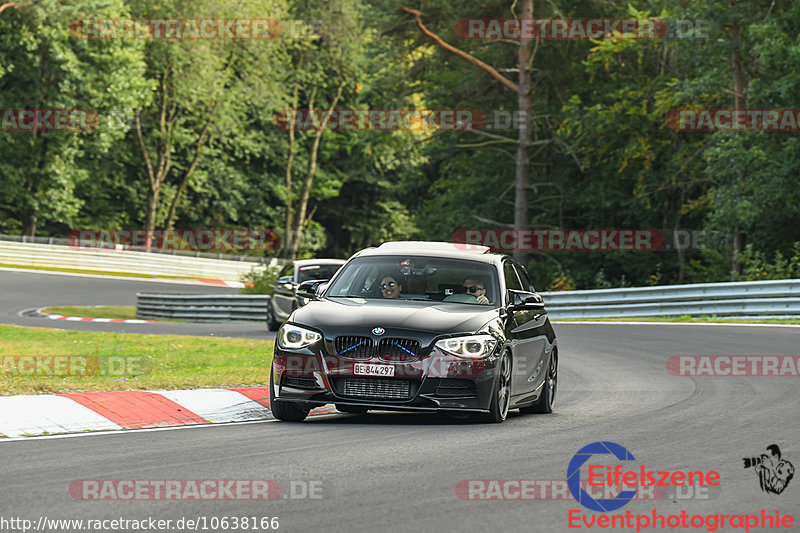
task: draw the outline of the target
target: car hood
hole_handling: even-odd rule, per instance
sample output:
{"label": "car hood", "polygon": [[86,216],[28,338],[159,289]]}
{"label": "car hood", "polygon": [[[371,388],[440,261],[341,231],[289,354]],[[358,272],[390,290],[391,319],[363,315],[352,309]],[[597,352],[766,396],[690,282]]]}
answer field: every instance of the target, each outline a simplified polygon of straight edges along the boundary
{"label": "car hood", "polygon": [[385,328],[387,336],[396,334],[427,333],[432,336],[451,333],[476,332],[488,322],[498,318],[498,312],[495,308],[468,304],[433,302],[426,301],[359,299],[336,298],[316,300],[297,310],[288,318],[291,322],[323,330],[327,334],[333,333],[340,334],[359,334],[368,332],[377,327]]}

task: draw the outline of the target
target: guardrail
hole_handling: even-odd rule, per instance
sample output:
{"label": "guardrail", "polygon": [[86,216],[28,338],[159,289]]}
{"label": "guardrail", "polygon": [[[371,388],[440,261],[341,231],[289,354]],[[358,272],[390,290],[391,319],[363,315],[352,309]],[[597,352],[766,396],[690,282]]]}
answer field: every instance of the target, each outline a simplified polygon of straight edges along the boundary
{"label": "guardrail", "polygon": [[595,318],[716,315],[722,317],[785,316],[800,316],[800,280],[771,280],[750,282],[711,283],[635,288],[551,292],[541,293],[545,301],[549,315],[553,318]]}
{"label": "guardrail", "polygon": [[143,293],[137,293],[137,318],[149,319],[162,318],[176,318],[197,321],[243,320],[265,321],[270,297],[266,295],[198,295]]}
{"label": "guardrail", "polygon": [[24,266],[40,266],[133,273],[194,278],[210,278],[235,281],[239,279],[241,275],[250,271],[252,267],[261,264],[263,260],[253,257],[240,256],[238,261],[156,253],[139,251],[74,248],[69,246],[52,244],[26,243],[0,240],[0,263]]}
{"label": "guardrail", "polygon": [[[546,292],[542,293],[550,317],[554,319],[677,316],[687,315],[694,316],[713,315],[721,317],[800,316],[800,280],[769,281],[701,284],[578,291]],[[265,321],[269,295],[190,295],[139,293],[137,297],[137,318],[181,318],[191,320],[222,320],[229,319]]]}

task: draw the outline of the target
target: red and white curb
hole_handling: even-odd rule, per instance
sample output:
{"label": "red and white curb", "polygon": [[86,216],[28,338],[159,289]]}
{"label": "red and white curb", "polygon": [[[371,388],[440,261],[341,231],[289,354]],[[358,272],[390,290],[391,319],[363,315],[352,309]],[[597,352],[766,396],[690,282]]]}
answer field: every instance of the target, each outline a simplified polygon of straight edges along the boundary
{"label": "red and white curb", "polygon": [[[168,391],[125,391],[77,393],[53,395],[24,395],[0,397],[0,437],[20,437],[64,433],[180,426],[186,425],[253,421],[273,418],[269,406],[269,387],[264,387],[248,388],[184,390]],[[314,415],[333,411],[323,407],[313,410]]]}
{"label": "red and white curb", "polygon": [[142,324],[149,323],[155,323],[156,321],[137,319],[126,319],[104,318],[95,318],[71,316],[66,316],[55,314],[44,313],[42,307],[31,312],[30,314],[37,317],[47,318],[53,320],[77,321],[86,322],[117,323]]}
{"label": "red and white curb", "polygon": [[78,321],[87,322],[116,323],[140,324],[151,323],[155,323],[156,321],[137,319],[125,319],[103,318],[93,318],[85,317],[67,316],[48,314],[41,314],[46,318],[53,320]]}

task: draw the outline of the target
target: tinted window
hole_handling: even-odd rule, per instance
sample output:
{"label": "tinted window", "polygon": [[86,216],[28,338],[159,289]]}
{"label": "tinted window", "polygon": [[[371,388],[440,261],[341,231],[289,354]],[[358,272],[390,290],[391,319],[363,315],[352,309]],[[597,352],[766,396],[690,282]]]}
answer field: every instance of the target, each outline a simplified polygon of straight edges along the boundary
{"label": "tinted window", "polygon": [[310,280],[330,279],[334,275],[341,265],[332,264],[334,265],[310,265],[302,266],[298,268],[297,282],[300,283]]}
{"label": "tinted window", "polygon": [[519,290],[523,290],[521,282],[520,282],[515,270],[513,264],[508,261],[504,263],[504,273],[506,288],[509,289]]}

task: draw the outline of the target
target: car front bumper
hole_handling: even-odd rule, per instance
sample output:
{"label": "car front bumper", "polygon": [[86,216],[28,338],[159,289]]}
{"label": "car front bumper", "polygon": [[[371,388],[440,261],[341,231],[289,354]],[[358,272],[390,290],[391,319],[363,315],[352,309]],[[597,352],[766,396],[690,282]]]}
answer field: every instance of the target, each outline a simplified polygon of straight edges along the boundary
{"label": "car front bumper", "polygon": [[[305,404],[311,407],[332,403],[367,407],[375,409],[409,411],[488,411],[495,382],[497,357],[491,356],[486,359],[465,359],[443,354],[433,354],[401,360],[389,360],[377,357],[354,359],[339,356],[285,351],[276,347],[272,365],[274,375],[273,394],[276,399]],[[393,366],[394,377],[385,377],[356,375],[354,366],[359,363]]]}

